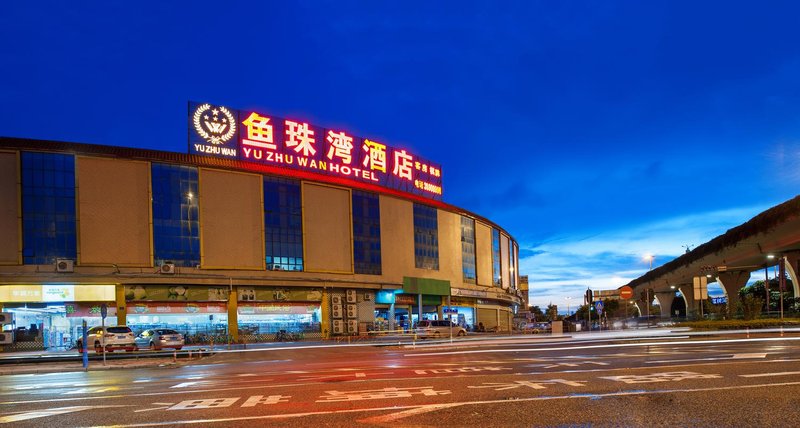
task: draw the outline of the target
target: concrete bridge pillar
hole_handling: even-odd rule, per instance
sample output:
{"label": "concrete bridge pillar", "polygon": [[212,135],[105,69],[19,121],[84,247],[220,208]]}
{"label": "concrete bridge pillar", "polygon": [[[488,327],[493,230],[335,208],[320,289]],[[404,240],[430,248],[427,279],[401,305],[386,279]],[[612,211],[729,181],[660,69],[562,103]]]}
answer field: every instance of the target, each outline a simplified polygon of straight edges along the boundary
{"label": "concrete bridge pillar", "polygon": [[656,292],[656,299],[658,301],[660,308],[660,318],[670,318],[673,316],[671,310],[672,304],[676,296],[674,290],[671,290],[667,292]]}
{"label": "concrete bridge pillar", "polygon": [[789,274],[792,281],[793,287],[793,297],[800,297],[800,284],[798,280],[798,274],[800,274],[800,251],[795,251],[784,254],[784,257],[786,261],[786,270]]}
{"label": "concrete bridge pillar", "polygon": [[682,284],[677,287],[679,291],[684,299],[686,310],[686,315],[687,319],[688,319],[692,311],[699,312],[699,301],[694,301],[694,287],[692,283],[688,284]]}
{"label": "concrete bridge pillar", "polygon": [[745,286],[750,278],[751,274],[747,271],[725,271],[718,274],[717,279],[721,286],[727,297],[727,307],[728,315],[732,316],[736,313],[738,304],[740,300],[739,292],[741,288]]}

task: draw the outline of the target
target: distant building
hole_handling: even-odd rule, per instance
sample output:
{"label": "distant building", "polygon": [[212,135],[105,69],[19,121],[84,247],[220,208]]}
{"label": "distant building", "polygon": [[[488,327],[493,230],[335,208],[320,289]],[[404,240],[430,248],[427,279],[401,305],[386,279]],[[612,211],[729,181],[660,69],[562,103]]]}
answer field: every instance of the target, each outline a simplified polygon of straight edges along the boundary
{"label": "distant building", "polygon": [[529,299],[530,301],[529,292],[529,283],[527,275],[519,275],[519,289],[522,295],[524,307],[526,310],[529,306]]}

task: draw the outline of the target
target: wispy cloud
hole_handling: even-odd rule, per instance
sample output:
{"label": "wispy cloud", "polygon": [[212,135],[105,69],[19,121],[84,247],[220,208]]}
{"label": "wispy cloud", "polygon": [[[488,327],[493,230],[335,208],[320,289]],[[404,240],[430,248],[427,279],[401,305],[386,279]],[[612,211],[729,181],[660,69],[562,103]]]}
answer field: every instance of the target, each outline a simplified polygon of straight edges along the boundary
{"label": "wispy cloud", "polygon": [[588,231],[582,234],[556,236],[543,243],[521,249],[520,271],[529,276],[531,304],[545,306],[550,303],[566,306],[568,296],[573,307],[582,303],[582,297],[587,287],[594,289],[613,289],[623,285],[645,273],[649,268],[649,263],[643,256],[651,253],[654,257],[654,267],[670,261],[684,252],[684,245],[699,245],[746,221],[769,206],[752,206],[716,211],[698,212],[654,222],[635,225],[602,232]]}

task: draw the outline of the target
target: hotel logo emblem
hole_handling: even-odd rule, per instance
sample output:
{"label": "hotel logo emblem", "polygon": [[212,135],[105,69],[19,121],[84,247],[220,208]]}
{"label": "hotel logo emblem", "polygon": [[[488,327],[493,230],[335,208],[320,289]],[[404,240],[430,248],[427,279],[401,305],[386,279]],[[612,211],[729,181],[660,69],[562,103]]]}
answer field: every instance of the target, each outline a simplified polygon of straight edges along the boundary
{"label": "hotel logo emblem", "polygon": [[214,107],[207,103],[198,106],[193,116],[193,125],[196,132],[201,137],[207,142],[216,145],[223,144],[229,141],[235,134],[237,125],[236,120],[230,110],[224,107]]}

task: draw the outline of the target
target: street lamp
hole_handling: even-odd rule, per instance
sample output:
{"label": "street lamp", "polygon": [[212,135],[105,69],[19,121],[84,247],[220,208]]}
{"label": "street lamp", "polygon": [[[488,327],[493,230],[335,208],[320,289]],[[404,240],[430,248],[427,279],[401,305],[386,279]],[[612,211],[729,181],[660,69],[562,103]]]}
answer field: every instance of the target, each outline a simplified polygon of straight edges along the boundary
{"label": "street lamp", "polygon": [[644,256],[645,261],[646,260],[649,261],[649,270],[652,270],[652,266],[654,258],[654,255],[650,254],[648,254]]}
{"label": "street lamp", "polygon": [[565,297],[565,299],[567,302],[568,308],[567,317],[571,316],[570,315],[570,305],[572,297]]}

